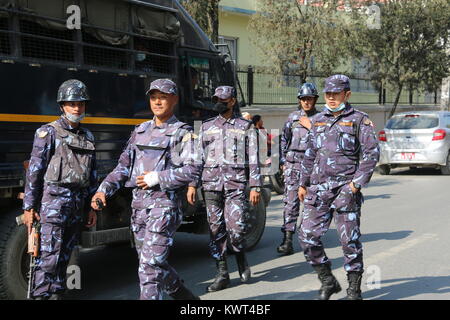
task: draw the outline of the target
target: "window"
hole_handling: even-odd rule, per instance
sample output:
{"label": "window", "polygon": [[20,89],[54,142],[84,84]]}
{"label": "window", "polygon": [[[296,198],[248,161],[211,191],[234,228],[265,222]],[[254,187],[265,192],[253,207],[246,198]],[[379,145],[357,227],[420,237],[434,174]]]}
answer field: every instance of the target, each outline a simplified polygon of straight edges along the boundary
{"label": "window", "polygon": [[409,114],[404,116],[396,116],[389,120],[386,126],[387,129],[425,129],[437,127],[439,123],[439,119],[437,115],[423,115]]}
{"label": "window", "polygon": [[[230,59],[234,60],[234,61],[237,66],[238,61],[237,48],[237,44],[238,38],[227,37],[223,36],[219,36],[219,43],[228,45],[229,50],[231,55]],[[228,50],[225,46],[220,46],[219,49],[223,54],[228,54]]]}

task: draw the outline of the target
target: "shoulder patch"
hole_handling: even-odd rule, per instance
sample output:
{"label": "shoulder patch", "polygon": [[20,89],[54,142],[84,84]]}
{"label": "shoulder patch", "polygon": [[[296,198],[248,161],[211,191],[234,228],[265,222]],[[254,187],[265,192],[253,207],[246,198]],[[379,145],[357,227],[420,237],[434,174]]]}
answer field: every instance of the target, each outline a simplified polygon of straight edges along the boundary
{"label": "shoulder patch", "polygon": [[370,119],[367,118],[364,120],[364,124],[367,126],[372,126],[373,127],[374,126],[372,121]]}
{"label": "shoulder patch", "polygon": [[44,138],[48,135],[48,131],[42,130],[41,129],[38,133],[38,137],[40,138]]}

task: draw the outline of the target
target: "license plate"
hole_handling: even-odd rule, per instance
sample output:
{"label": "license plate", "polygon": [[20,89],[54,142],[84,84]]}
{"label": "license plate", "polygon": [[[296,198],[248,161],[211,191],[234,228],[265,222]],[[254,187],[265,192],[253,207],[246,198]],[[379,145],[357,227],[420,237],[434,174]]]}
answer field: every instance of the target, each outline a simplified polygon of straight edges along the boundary
{"label": "license plate", "polygon": [[415,159],[415,153],[401,153],[401,159],[404,160],[408,160],[410,161]]}

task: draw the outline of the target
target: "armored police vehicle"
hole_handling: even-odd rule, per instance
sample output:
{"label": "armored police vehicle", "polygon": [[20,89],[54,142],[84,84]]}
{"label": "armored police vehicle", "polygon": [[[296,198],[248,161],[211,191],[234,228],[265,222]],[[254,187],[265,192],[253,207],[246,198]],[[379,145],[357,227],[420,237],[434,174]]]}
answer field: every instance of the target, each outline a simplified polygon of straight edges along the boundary
{"label": "armored police vehicle", "polygon": [[[74,1],[52,0],[0,0],[0,145],[0,204],[0,298],[13,299],[25,298],[26,294],[29,258],[26,253],[27,239],[25,227],[16,225],[15,218],[22,213],[22,195],[24,183],[24,165],[29,158],[35,129],[58,118],[60,112],[56,102],[56,92],[62,82],[69,79],[79,79],[88,86],[91,98],[83,124],[95,134],[100,180],[115,167],[118,158],[134,126],[152,118],[145,92],[150,82],[158,78],[172,78],[179,86],[181,99],[176,115],[182,121],[189,123],[198,129],[202,120],[215,115],[211,101],[214,88],[220,85],[237,85],[232,62],[215,47],[177,0],[84,0]],[[130,240],[130,192],[124,191],[114,196],[103,213],[99,214],[96,230],[83,230],[81,246],[86,248]],[[208,229],[204,204],[198,191],[199,199],[195,207],[186,204],[184,208],[184,221],[179,231],[205,234]],[[264,188],[263,199],[257,207],[250,207],[250,226],[247,239],[250,248],[258,244],[265,226],[266,209],[271,194]],[[73,2],[79,6],[69,8]]]}

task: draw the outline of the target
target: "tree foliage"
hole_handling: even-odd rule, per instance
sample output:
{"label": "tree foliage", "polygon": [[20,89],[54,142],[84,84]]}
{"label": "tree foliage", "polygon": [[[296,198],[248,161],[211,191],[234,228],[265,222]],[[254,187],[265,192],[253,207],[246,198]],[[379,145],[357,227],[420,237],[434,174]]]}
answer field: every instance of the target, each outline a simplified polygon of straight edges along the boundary
{"label": "tree foliage", "polygon": [[220,0],[183,0],[181,3],[198,24],[208,36],[212,41],[214,43],[218,43],[219,33],[219,4]]}
{"label": "tree foliage", "polygon": [[301,82],[305,82],[307,77],[313,74],[331,74],[349,55],[349,48],[348,37],[350,33],[349,26],[341,11],[337,10],[341,5],[340,1],[332,0],[324,0],[319,3],[310,1],[290,0],[256,0],[258,12],[251,18],[249,29],[252,34],[252,42],[264,59],[275,68],[275,72],[284,73],[288,71],[293,71],[300,76]]}
{"label": "tree foliage", "polygon": [[443,78],[448,75],[450,66],[449,57],[450,23],[450,2],[446,0],[386,0],[379,4],[381,23],[379,29],[369,29],[362,24],[353,35],[355,53],[369,58],[373,75],[378,81],[395,89],[397,94],[390,116],[394,114],[403,89],[421,89],[432,91],[439,87]]}

